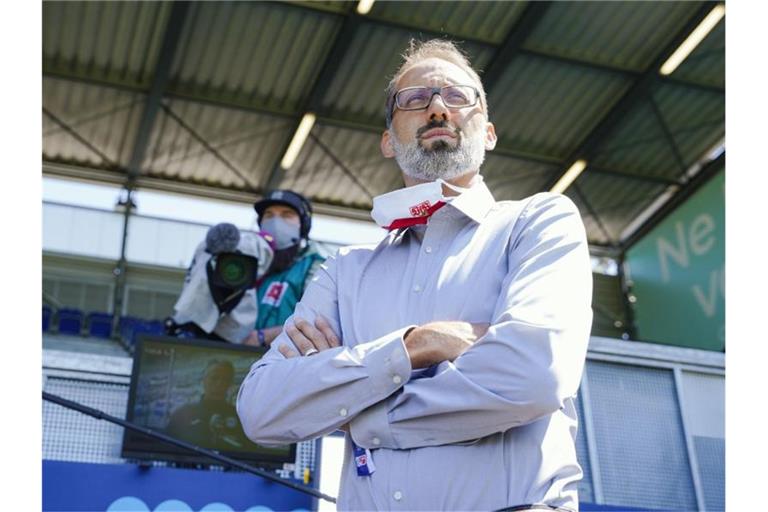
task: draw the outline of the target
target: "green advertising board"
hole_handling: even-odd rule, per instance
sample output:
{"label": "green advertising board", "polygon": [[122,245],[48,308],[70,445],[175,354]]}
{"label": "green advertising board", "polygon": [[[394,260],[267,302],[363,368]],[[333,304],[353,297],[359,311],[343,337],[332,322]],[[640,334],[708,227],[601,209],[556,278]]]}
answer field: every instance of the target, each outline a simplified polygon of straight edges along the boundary
{"label": "green advertising board", "polygon": [[706,183],[648,234],[628,250],[626,256],[627,274],[632,286],[636,332],[638,340],[723,352],[725,344],[725,172],[721,171]]}

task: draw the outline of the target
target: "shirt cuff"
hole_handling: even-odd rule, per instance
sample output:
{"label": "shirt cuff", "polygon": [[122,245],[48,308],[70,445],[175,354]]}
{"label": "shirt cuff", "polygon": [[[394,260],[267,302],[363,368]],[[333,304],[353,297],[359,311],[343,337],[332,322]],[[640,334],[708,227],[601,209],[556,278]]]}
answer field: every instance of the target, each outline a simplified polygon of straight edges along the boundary
{"label": "shirt cuff", "polygon": [[375,393],[385,398],[404,385],[409,378],[411,371],[410,359],[404,344],[403,335],[412,326],[408,326],[388,334],[371,342],[358,345],[352,348],[356,357],[363,362],[369,373],[370,384]]}
{"label": "shirt cuff", "polygon": [[[386,351],[387,357],[382,361],[372,363],[383,370],[378,374],[370,376],[374,382],[381,382],[380,385],[389,387],[390,391],[382,400],[359,413],[350,423],[350,434],[354,442],[360,447],[372,449],[383,447],[394,447],[394,442],[388,420],[388,407],[387,398],[409,380],[411,373],[410,359],[404,344],[403,336],[413,325],[391,333],[387,336],[389,339],[385,346],[392,349]],[[366,357],[366,366],[371,361],[369,353]]]}
{"label": "shirt cuff", "polygon": [[378,403],[371,406],[358,414],[350,423],[350,434],[355,444],[364,448],[374,449],[384,447],[393,449],[397,447],[388,420],[388,412],[389,408],[387,398]]}

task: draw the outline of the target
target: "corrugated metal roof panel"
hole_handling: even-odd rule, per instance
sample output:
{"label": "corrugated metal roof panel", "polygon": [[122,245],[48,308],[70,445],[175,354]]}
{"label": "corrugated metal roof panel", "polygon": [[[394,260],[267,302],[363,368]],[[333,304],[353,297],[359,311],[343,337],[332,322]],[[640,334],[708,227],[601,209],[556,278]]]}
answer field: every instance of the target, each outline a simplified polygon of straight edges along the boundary
{"label": "corrugated metal roof panel", "polygon": [[372,207],[371,197],[393,190],[402,186],[401,172],[393,160],[382,157],[379,146],[381,135],[374,132],[365,132],[317,123],[293,167],[283,175],[280,187],[297,189],[318,202],[368,209]]}
{"label": "corrugated metal roof panel", "polygon": [[53,73],[86,75],[99,80],[146,87],[151,81],[171,6],[171,2],[43,2],[43,61],[45,69]]}
{"label": "corrugated metal roof panel", "polygon": [[494,122],[500,146],[535,154],[545,154],[562,158],[570,154],[614,104],[629,85],[629,80],[613,74],[591,70],[575,65],[565,65],[530,56],[520,55],[514,59],[489,95],[490,118]]}
{"label": "corrugated metal roof panel", "polygon": [[679,79],[724,88],[725,84],[725,19],[723,18],[718,24],[699,45],[680,65],[671,76]]}
{"label": "corrugated metal roof panel", "polygon": [[[725,100],[724,95],[691,89],[687,87],[665,83],[658,85],[652,97],[658,109],[658,114],[654,110],[650,97],[630,111],[622,122],[600,145],[591,163],[598,167],[674,180],[680,177],[685,170],[701,158],[724,134]],[[673,141],[667,136],[660,120],[659,114],[672,136]],[[682,165],[676,157],[675,151],[679,152],[682,159]]]}
{"label": "corrugated metal roof panel", "polygon": [[[44,114],[43,135],[43,155],[46,160],[86,165],[91,165],[101,168],[127,165],[141,114],[144,100],[143,95],[110,88],[88,85],[62,80],[43,78],[44,108],[65,124],[94,147],[96,151],[90,149],[50,117]],[[102,158],[99,153],[103,154],[107,159]]]}
{"label": "corrugated metal roof panel", "polygon": [[375,2],[369,16],[372,18],[405,24],[452,36],[467,37],[493,44],[500,44],[526,7],[527,2],[466,2],[438,1],[424,2],[402,1]]}
{"label": "corrugated metal roof panel", "polygon": [[[419,35],[408,31],[377,26],[369,22],[363,22],[360,26],[321,104],[324,110],[331,112],[334,117],[357,121],[384,127],[384,117],[385,89],[391,77],[401,63],[401,54],[407,47],[410,38]],[[474,67],[481,68],[489,61],[493,54],[492,50],[478,45],[467,44],[463,46],[469,54]]]}
{"label": "corrugated metal roof panel", "polygon": [[634,107],[613,131],[603,140],[589,164],[601,168],[660,178],[675,179],[683,170],[676,160],[673,148],[648,100]]}
{"label": "corrugated metal roof panel", "polygon": [[[288,138],[291,127],[289,120],[240,110],[229,109],[180,100],[172,100],[159,112],[142,168],[143,173],[151,176],[182,180],[200,184],[256,191],[269,172],[283,141]],[[234,171],[201,142],[200,137],[232,166]]]}
{"label": "corrugated metal roof panel", "polygon": [[681,29],[700,6],[701,2],[686,2],[668,1],[664,2],[553,2],[524,44],[524,48],[589,62],[593,62],[618,68],[639,71],[648,67],[671,38],[674,33]]}
{"label": "corrugated metal roof panel", "polygon": [[191,8],[190,17],[181,35],[182,49],[172,68],[169,91],[182,95],[205,96],[217,100],[264,107],[279,111],[289,112],[296,109],[306,96],[322,65],[341,21],[338,17],[320,12],[285,5],[256,2],[193,2]]}
{"label": "corrugated metal roof panel", "polygon": [[[143,171],[166,180],[166,185],[204,183],[223,193],[254,189],[265,183],[318,76],[342,24],[355,7],[355,2],[288,3],[194,2],[182,27],[170,84],[162,93],[164,105],[155,121]],[[497,199],[518,199],[542,190],[562,168],[558,165],[584,141],[625,92],[636,74],[596,70],[590,63],[637,71],[652,62],[702,3],[672,2],[552,3],[544,17],[532,33],[489,93],[491,118],[500,137],[498,153],[490,153],[482,171]],[[528,3],[491,2],[377,3],[371,16],[353,19],[358,28],[325,91],[313,135],[293,169],[278,178],[320,202],[370,209],[370,196],[401,186],[397,164],[380,156],[378,127],[383,128],[383,91],[412,35],[425,40],[425,31],[454,31],[456,37],[495,43],[464,45],[477,69],[486,67]],[[84,168],[125,167],[134,148],[136,132],[169,18],[172,3],[86,2],[45,2],[43,9],[44,110],[44,161],[73,163]],[[576,194],[592,243],[609,243],[662,184],[612,177],[616,172],[673,180],[724,134],[724,94],[701,87],[676,86],[663,79],[653,96],[685,162],[678,162],[651,102],[641,100],[631,110],[624,104],[622,122],[605,138],[585,173],[573,187],[595,204],[608,233],[607,237]],[[723,22],[676,71],[673,79],[723,87]],[[57,116],[83,135],[83,144],[51,120]],[[114,181],[116,173],[100,173]]]}
{"label": "corrugated metal roof panel", "polygon": [[499,155],[489,152],[481,169],[484,180],[496,200],[518,200],[532,195],[543,190],[545,186],[554,176],[557,171],[557,166],[538,163]]}
{"label": "corrugated metal roof panel", "polygon": [[602,225],[607,232],[612,242],[618,242],[621,233],[632,221],[644,209],[665,190],[665,186],[654,183],[646,183],[641,181],[589,172],[588,168],[574,183],[577,190],[566,190],[567,195],[572,198],[580,192],[598,217]]}

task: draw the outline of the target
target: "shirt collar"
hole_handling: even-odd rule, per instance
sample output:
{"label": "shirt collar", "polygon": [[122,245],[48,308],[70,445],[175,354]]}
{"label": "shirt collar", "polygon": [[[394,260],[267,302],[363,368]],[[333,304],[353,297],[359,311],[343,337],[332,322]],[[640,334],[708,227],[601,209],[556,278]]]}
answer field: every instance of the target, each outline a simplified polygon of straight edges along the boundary
{"label": "shirt collar", "polygon": [[[457,196],[453,196],[446,206],[451,206],[459,212],[479,224],[495,204],[495,199],[485,183],[483,179],[478,179],[464,192]],[[421,241],[426,225],[404,227],[392,232],[392,243],[396,245],[402,242],[404,233],[410,232]]]}
{"label": "shirt collar", "polygon": [[466,191],[459,195],[454,197],[448,204],[477,223],[480,223],[495,204],[495,200],[487,186],[483,180],[477,180],[477,182]]}

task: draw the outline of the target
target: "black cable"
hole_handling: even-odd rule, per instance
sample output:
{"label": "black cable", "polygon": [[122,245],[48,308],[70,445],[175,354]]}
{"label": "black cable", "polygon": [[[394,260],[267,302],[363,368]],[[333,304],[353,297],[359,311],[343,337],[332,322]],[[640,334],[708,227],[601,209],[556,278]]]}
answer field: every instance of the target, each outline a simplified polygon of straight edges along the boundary
{"label": "black cable", "polygon": [[151,429],[139,426],[133,423],[107,414],[103,412],[43,391],[41,396],[45,400],[99,419],[114,423],[129,429],[205,456],[210,458],[296,490],[336,504],[336,499],[308,486],[288,481],[266,471],[254,467],[218,453],[214,451],[202,448]]}

